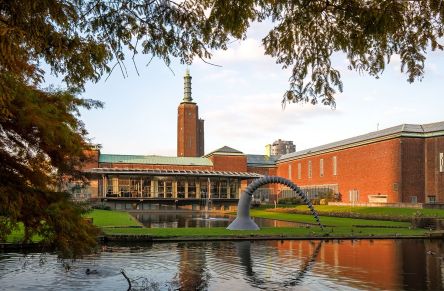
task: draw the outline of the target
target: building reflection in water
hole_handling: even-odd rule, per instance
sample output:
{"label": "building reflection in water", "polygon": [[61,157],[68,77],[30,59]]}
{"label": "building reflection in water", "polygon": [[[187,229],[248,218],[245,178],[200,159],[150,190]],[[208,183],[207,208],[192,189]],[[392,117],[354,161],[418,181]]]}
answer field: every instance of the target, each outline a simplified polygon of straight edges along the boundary
{"label": "building reflection in water", "polygon": [[[301,241],[278,241],[256,242],[244,241],[231,243],[215,242],[205,246],[201,243],[180,243],[177,248],[180,255],[180,285],[183,290],[205,289],[209,286],[210,276],[210,270],[218,272],[216,264],[223,264],[225,273],[234,272],[238,263],[243,271],[243,280],[253,287],[283,288],[305,284],[307,279],[311,276],[321,275],[340,285],[345,284],[353,288],[360,289],[364,287],[371,289],[438,290],[444,289],[444,242],[436,240],[427,241],[421,240],[355,240]],[[273,276],[267,276],[266,267]],[[284,270],[285,266],[289,268],[291,272]],[[207,256],[211,256],[209,264]],[[242,274],[233,274],[234,277]]]}
{"label": "building reflection in water", "polygon": [[204,290],[208,289],[208,285],[210,276],[206,267],[206,257],[204,249],[202,247],[202,243],[198,242],[195,243],[189,242],[185,243],[178,243],[177,247],[177,251],[180,257],[179,268],[179,280],[180,290]]}

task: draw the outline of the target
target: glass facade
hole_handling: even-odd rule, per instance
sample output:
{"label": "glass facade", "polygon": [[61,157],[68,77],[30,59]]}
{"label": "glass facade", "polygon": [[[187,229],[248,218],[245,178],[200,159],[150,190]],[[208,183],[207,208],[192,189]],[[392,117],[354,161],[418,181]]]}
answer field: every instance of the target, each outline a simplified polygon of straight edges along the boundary
{"label": "glass facade", "polygon": [[237,199],[239,195],[241,180],[234,178],[224,178],[180,177],[141,176],[117,175],[104,175],[99,182],[99,197],[144,198],[162,198],[193,199],[229,199],[227,198]]}

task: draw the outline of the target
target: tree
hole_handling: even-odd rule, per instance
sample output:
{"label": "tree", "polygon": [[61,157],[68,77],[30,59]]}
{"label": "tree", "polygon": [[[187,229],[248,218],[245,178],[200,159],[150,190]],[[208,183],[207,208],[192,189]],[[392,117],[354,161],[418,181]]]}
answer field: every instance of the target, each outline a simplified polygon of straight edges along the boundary
{"label": "tree", "polygon": [[[171,56],[180,58],[182,62],[190,63],[193,57],[208,58],[210,49],[225,48],[230,32],[225,30],[223,23],[210,23],[204,13],[210,3],[206,1],[196,1],[179,4],[169,1],[81,1],[47,0],[19,1],[0,1],[0,240],[2,240],[22,223],[25,229],[24,241],[29,242],[34,234],[40,235],[46,243],[55,245],[62,255],[74,257],[86,252],[95,245],[96,229],[81,219],[82,210],[70,201],[69,194],[57,191],[61,178],[84,179],[81,166],[86,159],[85,152],[90,146],[83,123],[79,119],[79,107],[91,108],[100,107],[101,103],[79,97],[86,81],[96,81],[118,66],[125,75],[124,48],[129,48],[135,55],[140,48],[143,53],[163,59],[168,66]],[[43,88],[45,69],[58,76],[62,76],[67,88]],[[241,31],[234,31],[241,26],[231,22],[234,37],[241,37]]]}
{"label": "tree", "polygon": [[[61,177],[84,178],[80,168],[85,159],[84,150],[90,147],[85,128],[79,118],[79,107],[92,108],[100,107],[101,103],[79,97],[87,81],[97,81],[117,68],[126,76],[124,51],[128,49],[134,55],[140,53],[153,57],[161,58],[169,66],[172,57],[177,58],[183,63],[190,63],[197,57],[206,61],[211,58],[211,51],[226,48],[231,39],[245,39],[248,26],[255,21],[271,20],[273,28],[262,40],[266,53],[276,58],[277,63],[293,68],[288,87],[282,102],[320,102],[334,107],[336,90],[343,91],[339,71],[331,66],[331,57],[336,51],[345,53],[349,62],[349,68],[378,77],[393,54],[399,54],[403,70],[407,73],[409,82],[422,78],[426,49],[443,49],[439,42],[443,34],[444,5],[438,0],[409,1],[393,0],[323,0],[244,0],[188,0],[180,3],[166,0],[71,0],[0,0],[0,239],[4,239],[21,221],[26,229],[25,240],[29,240],[33,234],[41,234],[48,243],[55,243],[58,248],[74,256],[85,251],[94,245],[95,230],[80,219],[81,210],[69,201],[69,195],[55,190]],[[44,76],[49,73],[61,76],[66,84],[65,88],[44,88]]]}

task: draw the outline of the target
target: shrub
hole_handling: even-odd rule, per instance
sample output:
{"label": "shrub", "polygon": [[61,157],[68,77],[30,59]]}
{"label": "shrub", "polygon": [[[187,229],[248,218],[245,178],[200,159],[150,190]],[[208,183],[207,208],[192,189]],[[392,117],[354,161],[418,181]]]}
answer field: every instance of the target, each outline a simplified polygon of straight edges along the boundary
{"label": "shrub", "polygon": [[107,205],[104,203],[99,203],[101,204],[96,204],[92,205],[93,210],[94,209],[105,210],[111,210],[111,207]]}

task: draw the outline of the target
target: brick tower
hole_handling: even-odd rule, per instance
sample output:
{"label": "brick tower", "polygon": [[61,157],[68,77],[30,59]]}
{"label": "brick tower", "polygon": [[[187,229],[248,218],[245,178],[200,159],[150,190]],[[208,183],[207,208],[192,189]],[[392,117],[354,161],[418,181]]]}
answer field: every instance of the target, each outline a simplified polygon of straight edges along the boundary
{"label": "brick tower", "polygon": [[178,117],[177,140],[177,157],[198,157],[204,155],[204,120],[199,119],[197,103],[193,102],[191,94],[191,78],[188,68],[184,77],[184,97],[178,108]]}

